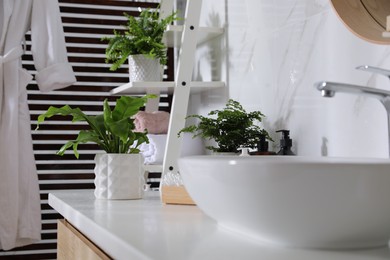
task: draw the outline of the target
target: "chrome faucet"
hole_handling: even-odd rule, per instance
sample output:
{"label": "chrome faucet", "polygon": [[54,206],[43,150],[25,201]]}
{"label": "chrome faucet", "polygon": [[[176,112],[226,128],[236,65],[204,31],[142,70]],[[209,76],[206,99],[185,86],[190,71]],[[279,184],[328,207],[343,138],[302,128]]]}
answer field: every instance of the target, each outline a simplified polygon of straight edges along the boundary
{"label": "chrome faucet", "polygon": [[376,74],[380,74],[389,78],[390,80],[390,70],[388,70],[380,68],[367,65],[364,65],[356,67],[356,69],[369,72],[376,73]]}
{"label": "chrome faucet", "polygon": [[[384,106],[387,112],[388,126],[388,131],[389,153],[390,158],[390,91],[355,85],[323,81],[315,83],[315,87],[320,90],[323,97],[333,97],[336,92],[346,93],[350,93],[360,95],[372,97],[378,99]],[[389,79],[390,77],[390,71],[389,73]]]}

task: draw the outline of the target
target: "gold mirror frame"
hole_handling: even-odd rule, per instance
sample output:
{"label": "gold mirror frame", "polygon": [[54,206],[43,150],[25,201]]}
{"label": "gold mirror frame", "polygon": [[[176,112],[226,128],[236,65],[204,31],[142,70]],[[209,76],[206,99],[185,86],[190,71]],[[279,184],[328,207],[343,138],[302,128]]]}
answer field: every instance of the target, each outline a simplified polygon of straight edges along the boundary
{"label": "gold mirror frame", "polygon": [[390,38],[383,37],[383,34],[386,30],[386,17],[390,15],[390,0],[330,0],[334,9],[340,18],[349,29],[357,36],[367,41],[377,44],[390,44]]}

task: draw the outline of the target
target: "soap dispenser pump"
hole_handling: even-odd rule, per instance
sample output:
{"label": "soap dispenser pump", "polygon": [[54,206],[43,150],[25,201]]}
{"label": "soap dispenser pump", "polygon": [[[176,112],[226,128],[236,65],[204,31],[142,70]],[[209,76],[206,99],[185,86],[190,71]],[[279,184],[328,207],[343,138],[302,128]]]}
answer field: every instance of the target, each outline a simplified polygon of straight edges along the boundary
{"label": "soap dispenser pump", "polygon": [[281,155],[295,155],[291,150],[292,144],[292,140],[289,135],[291,131],[287,130],[279,130],[275,132],[281,132],[282,134],[282,138],[280,141],[280,149],[278,153],[276,154]]}

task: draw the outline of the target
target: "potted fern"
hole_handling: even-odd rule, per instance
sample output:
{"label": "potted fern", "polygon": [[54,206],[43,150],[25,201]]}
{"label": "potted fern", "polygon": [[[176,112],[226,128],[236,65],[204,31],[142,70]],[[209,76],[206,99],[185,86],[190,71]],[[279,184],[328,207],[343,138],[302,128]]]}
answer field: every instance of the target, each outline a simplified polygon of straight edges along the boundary
{"label": "potted fern", "polygon": [[186,118],[195,118],[199,120],[198,124],[189,125],[181,130],[178,135],[185,132],[192,133],[196,137],[201,137],[205,139],[214,140],[218,146],[207,146],[206,148],[218,153],[236,153],[238,148],[245,147],[255,148],[262,135],[268,140],[273,141],[266,130],[255,123],[260,123],[265,115],[260,112],[261,111],[246,112],[240,103],[229,98],[226,107],[221,110],[214,110],[208,113],[208,117],[200,115],[191,115]]}
{"label": "potted fern", "polygon": [[167,59],[166,47],[163,41],[163,36],[167,26],[177,19],[176,12],[163,19],[160,19],[158,10],[153,11],[149,9],[144,9],[140,14],[138,18],[124,13],[128,21],[125,27],[126,31],[121,32],[114,30],[114,36],[102,38],[104,41],[108,41],[108,45],[106,49],[106,63],[112,63],[110,70],[114,71],[124,64],[127,59],[129,60],[129,77],[130,81],[160,81],[162,78],[162,65],[166,65]]}
{"label": "potted fern", "polygon": [[143,187],[145,183],[143,175],[143,162],[139,147],[142,143],[148,143],[147,133],[134,132],[135,126],[132,118],[145,104],[148,98],[153,98],[155,95],[147,95],[143,97],[137,97],[123,96],[116,100],[116,105],[112,111],[109,105],[107,99],[103,102],[103,113],[98,115],[87,115],[78,108],[72,108],[67,105],[58,108],[52,106],[43,114],[38,117],[37,129],[46,119],[56,115],[73,117],[72,122],[84,121],[88,124],[89,129],[80,131],[76,139],[69,141],[63,145],[57,153],[59,155],[63,155],[67,149],[72,147],[75,156],[79,159],[78,145],[90,142],[96,143],[105,153],[96,154],[95,159],[95,197],[101,199],[137,199],[142,197]]}

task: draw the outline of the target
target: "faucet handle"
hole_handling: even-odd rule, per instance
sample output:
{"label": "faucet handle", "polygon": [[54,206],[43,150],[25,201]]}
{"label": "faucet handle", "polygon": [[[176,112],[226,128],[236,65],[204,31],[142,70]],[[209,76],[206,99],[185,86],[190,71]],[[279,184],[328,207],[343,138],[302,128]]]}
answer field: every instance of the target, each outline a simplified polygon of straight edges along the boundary
{"label": "faucet handle", "polygon": [[390,79],[390,70],[388,70],[380,68],[367,65],[364,65],[356,67],[356,69],[365,71],[380,74],[386,76]]}
{"label": "faucet handle", "polygon": [[241,147],[236,150],[242,151],[240,152],[242,153],[238,156],[250,156],[250,152],[249,154],[250,148],[248,147]]}

